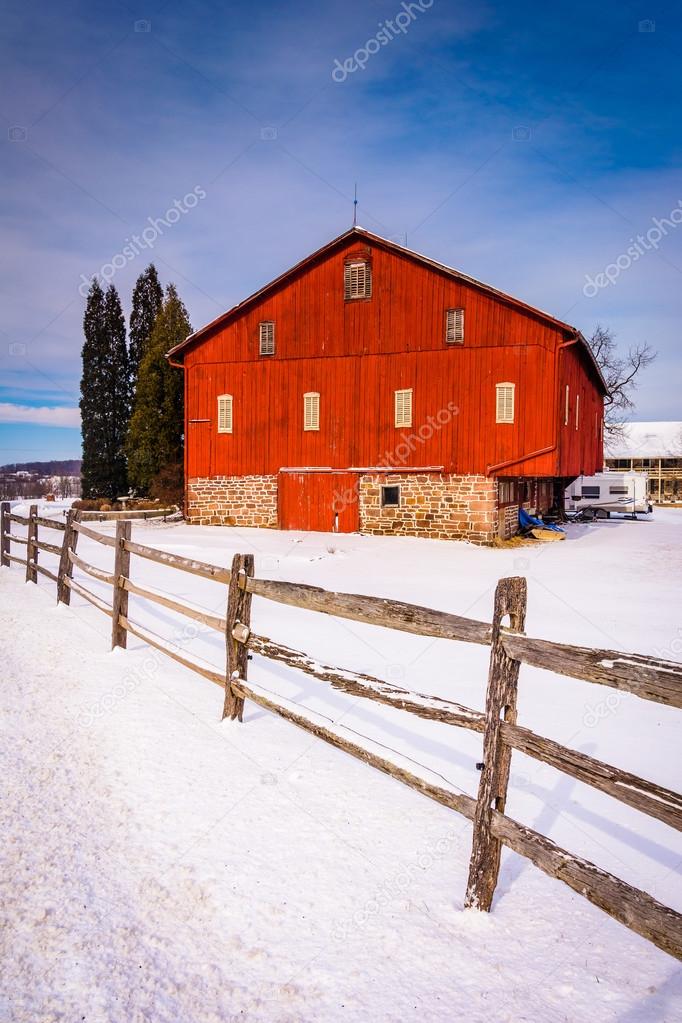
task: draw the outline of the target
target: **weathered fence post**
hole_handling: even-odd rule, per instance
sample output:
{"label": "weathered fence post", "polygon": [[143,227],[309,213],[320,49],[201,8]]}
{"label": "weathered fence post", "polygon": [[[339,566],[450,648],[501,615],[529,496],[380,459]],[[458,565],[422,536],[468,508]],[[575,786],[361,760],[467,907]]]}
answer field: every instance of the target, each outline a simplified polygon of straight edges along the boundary
{"label": "weathered fence post", "polygon": [[483,767],[479,785],[473,829],[473,839],[465,906],[488,912],[491,906],[500,868],[501,842],[491,834],[492,811],[504,812],[510,771],[511,749],[503,740],[500,727],[502,720],[515,724],[517,715],[517,688],[520,662],[509,657],[501,642],[502,621],[508,614],[511,630],[521,633],[524,629],[527,598],[526,578],[511,577],[500,580],[496,588],[486,706],[486,714],[483,751]]}
{"label": "weathered fence post", "polygon": [[38,561],[38,549],[35,543],[38,535],[38,528],[36,520],[38,510],[36,504],[30,506],[29,513],[29,520],[27,534],[26,563],[26,572],[25,581],[36,583],[38,574],[35,567]]}
{"label": "weathered fence post", "polygon": [[9,567],[10,563],[8,555],[10,551],[10,541],[7,534],[10,532],[10,503],[4,500],[0,505],[0,565],[3,567]]}
{"label": "weathered fence post", "polygon": [[76,553],[79,534],[72,524],[80,521],[80,511],[68,510],[66,517],[65,528],[58,571],[57,598],[58,603],[70,604],[71,591],[67,580],[71,579],[73,572],[73,565],[69,556],[70,552]]}
{"label": "weathered fence post", "polygon": [[116,524],[116,540],[114,574],[112,628],[112,650],[116,647],[127,648],[127,630],[119,621],[120,615],[127,617],[129,593],[124,587],[124,583],[130,576],[130,552],[124,548],[125,541],[129,541],[131,537],[131,520],[118,520]]}
{"label": "weathered fence post", "polygon": [[[252,595],[240,586],[240,580],[254,575],[254,556],[250,554],[244,555],[236,554],[233,559],[228,594],[226,621],[226,676],[223,720],[227,717],[241,721],[243,715],[244,699],[233,693],[231,687],[232,678],[236,676],[241,679],[247,679],[248,651],[247,645],[250,619]],[[234,633],[236,626],[242,626],[235,630],[241,634],[241,640],[236,639]]]}

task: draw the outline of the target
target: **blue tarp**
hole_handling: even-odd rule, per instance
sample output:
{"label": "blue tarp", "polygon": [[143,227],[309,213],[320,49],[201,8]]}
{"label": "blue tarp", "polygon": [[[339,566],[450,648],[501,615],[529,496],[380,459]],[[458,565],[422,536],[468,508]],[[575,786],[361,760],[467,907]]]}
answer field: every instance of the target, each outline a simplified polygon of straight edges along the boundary
{"label": "blue tarp", "polygon": [[545,523],[542,520],[530,515],[521,507],[519,510],[519,523],[522,529],[523,528],[537,527],[559,532],[566,532],[563,528],[555,524]]}

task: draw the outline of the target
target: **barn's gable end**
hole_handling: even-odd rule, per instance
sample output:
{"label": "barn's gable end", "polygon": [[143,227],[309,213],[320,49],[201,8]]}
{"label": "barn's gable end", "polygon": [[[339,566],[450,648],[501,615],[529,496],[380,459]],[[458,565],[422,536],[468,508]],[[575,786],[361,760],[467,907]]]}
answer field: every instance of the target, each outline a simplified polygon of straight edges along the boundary
{"label": "barn's gable end", "polygon": [[[441,349],[446,332],[445,310],[463,308],[465,344],[478,347],[535,344],[551,349],[571,335],[572,328],[504,294],[420,257],[370,236],[346,235],[316,257],[310,258],[190,337],[170,354],[174,359],[183,358],[188,365],[218,361],[257,361],[260,322],[275,321],[277,336],[276,354],[279,359]],[[372,297],[346,302],[343,287],[344,263],[355,258],[368,260],[372,268]]]}

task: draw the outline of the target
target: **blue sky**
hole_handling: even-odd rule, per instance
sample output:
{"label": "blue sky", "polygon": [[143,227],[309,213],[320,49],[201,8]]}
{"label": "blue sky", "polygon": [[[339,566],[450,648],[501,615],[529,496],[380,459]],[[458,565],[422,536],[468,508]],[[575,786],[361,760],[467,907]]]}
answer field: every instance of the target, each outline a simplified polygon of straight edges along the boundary
{"label": "blue sky", "polygon": [[[682,419],[679,330],[682,287],[682,227],[670,213],[682,209],[682,142],[680,138],[682,13],[675,2],[465,4],[443,0],[403,5],[399,0],[240,4],[198,2],[22,3],[6,0],[0,66],[0,204],[3,318],[0,323],[0,462],[79,456],[78,403],[84,279],[99,271],[157,219],[156,239],[113,272],[126,312],[135,278],[153,259],[164,282],[175,281],[197,328],[350,225],[354,181],[359,189],[359,223],[499,287],[591,333],[598,322],[613,327],[622,346],[648,340],[661,354],[638,391],[638,419]],[[205,195],[166,226],[157,222],[192,192]],[[634,258],[627,251],[638,235],[649,239]],[[349,71],[341,82],[331,75],[340,65]]]}

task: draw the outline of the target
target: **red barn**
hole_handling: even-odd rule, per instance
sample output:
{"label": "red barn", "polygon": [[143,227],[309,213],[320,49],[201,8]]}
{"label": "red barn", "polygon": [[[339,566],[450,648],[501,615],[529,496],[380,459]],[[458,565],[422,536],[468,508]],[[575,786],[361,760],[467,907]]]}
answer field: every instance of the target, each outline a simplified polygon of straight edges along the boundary
{"label": "red barn", "polygon": [[329,531],[407,534],[488,542],[515,532],[519,506],[546,511],[571,478],[601,469],[604,380],[582,333],[553,317],[470,277],[355,226],[175,347],[168,357],[185,371],[186,513],[192,522]]}

